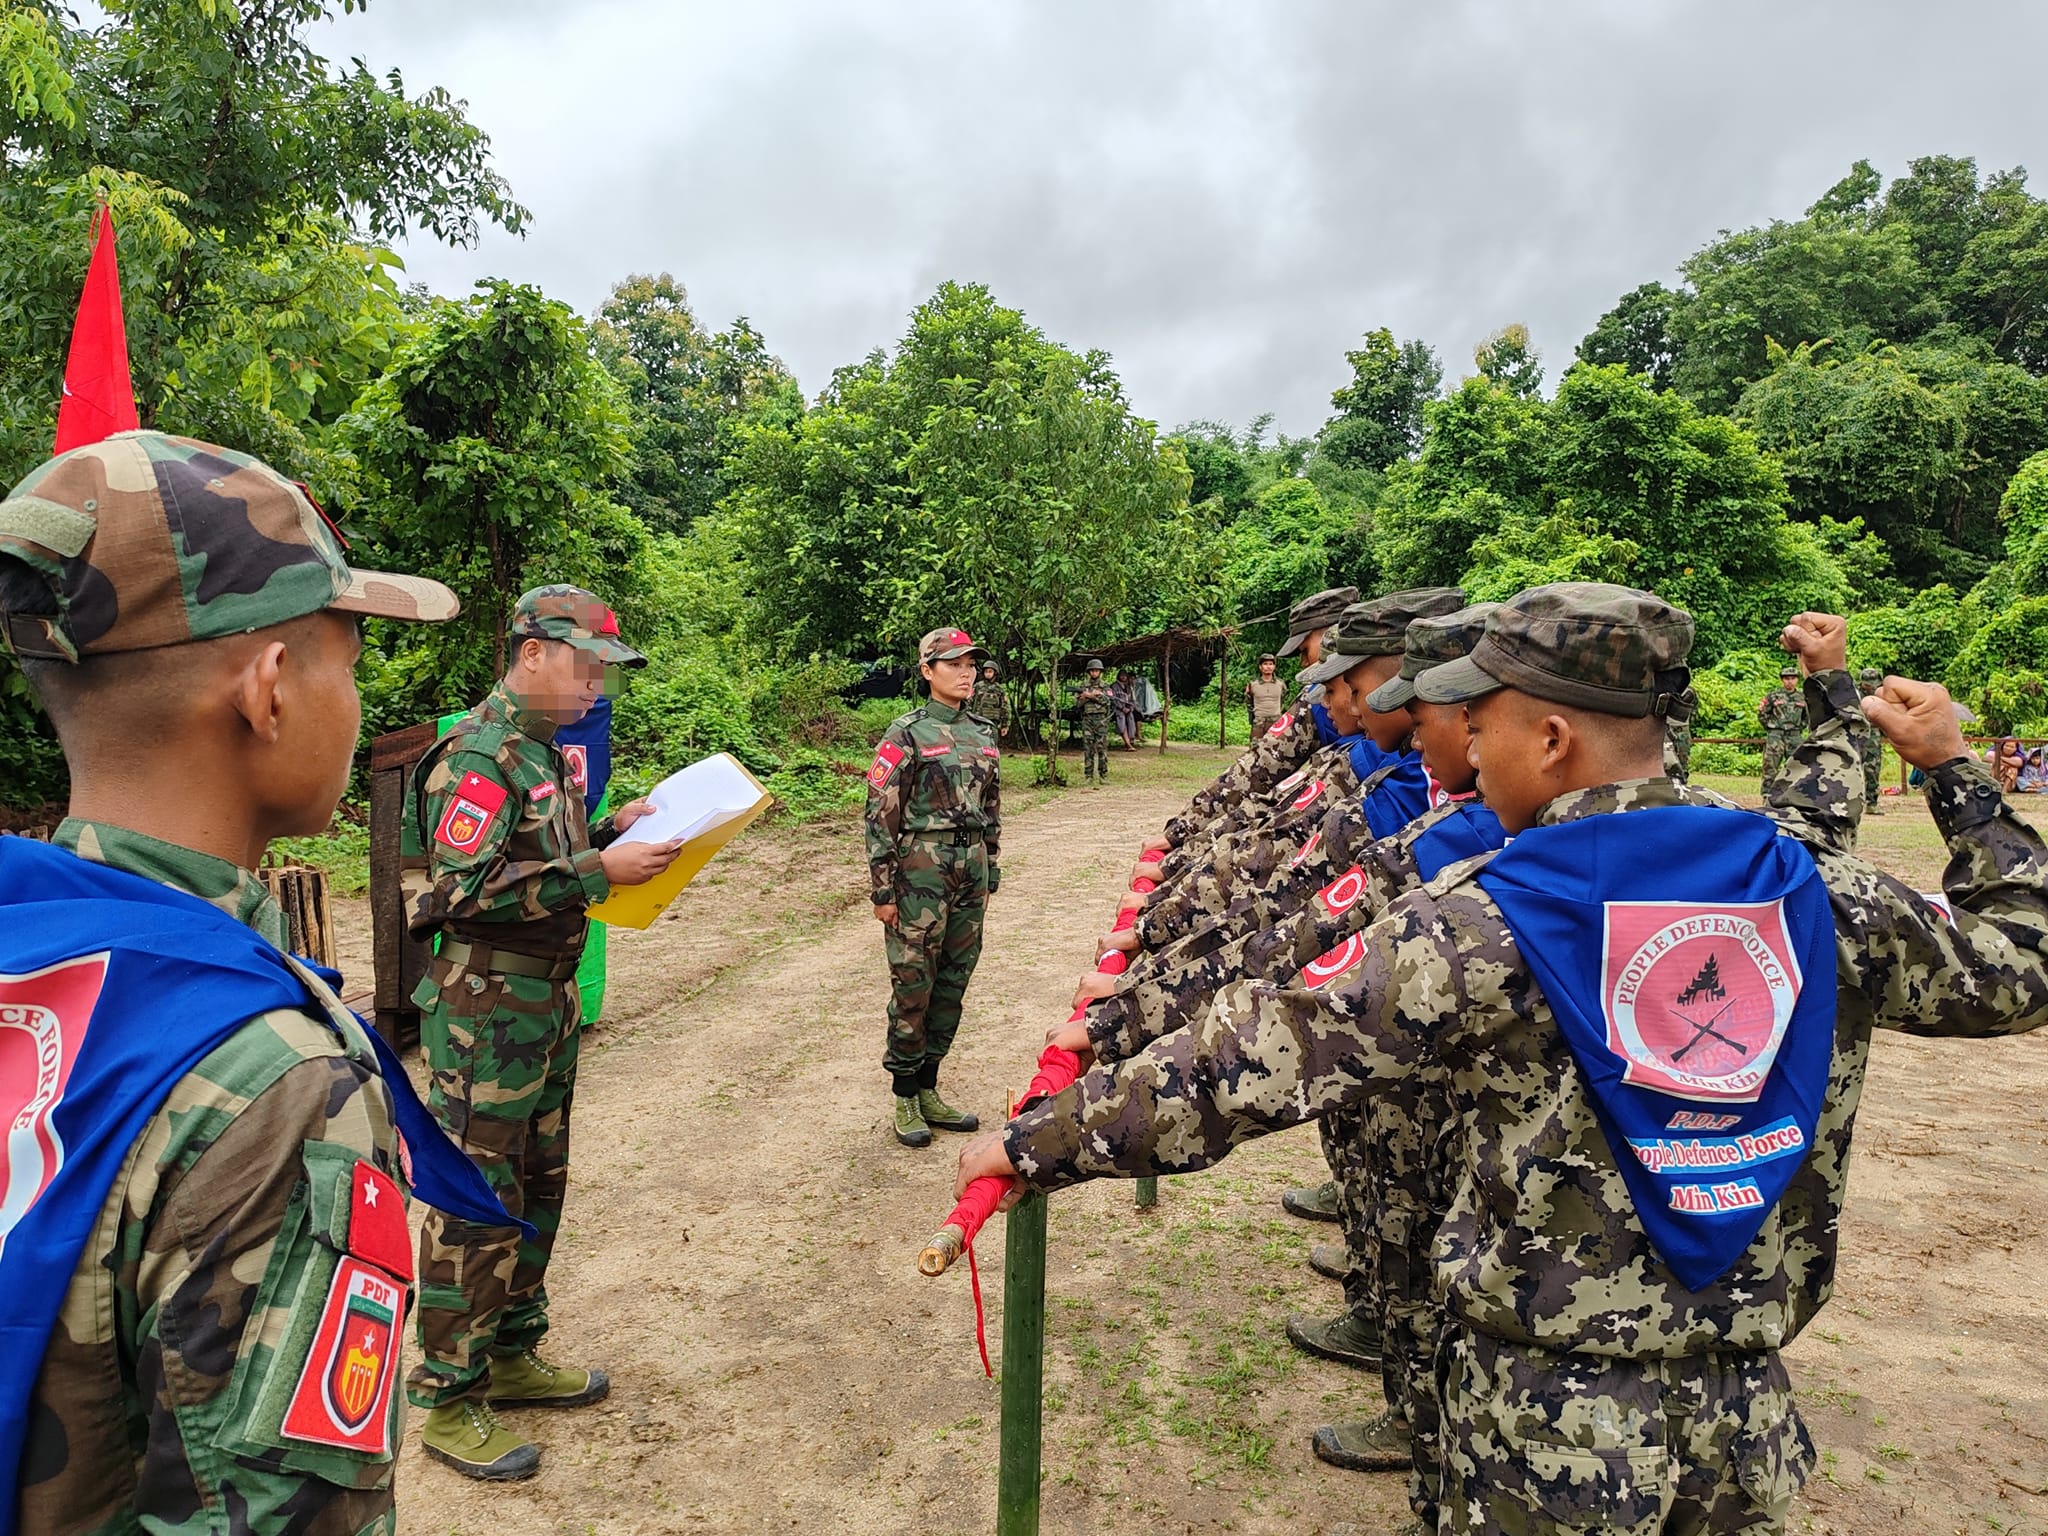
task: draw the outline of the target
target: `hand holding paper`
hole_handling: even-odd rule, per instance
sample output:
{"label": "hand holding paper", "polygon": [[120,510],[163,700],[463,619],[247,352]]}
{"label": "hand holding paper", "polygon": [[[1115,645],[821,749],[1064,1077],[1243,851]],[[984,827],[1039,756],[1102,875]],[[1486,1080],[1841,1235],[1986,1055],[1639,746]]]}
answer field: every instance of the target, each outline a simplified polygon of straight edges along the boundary
{"label": "hand holding paper", "polygon": [[[767,807],[770,797],[740,763],[722,753],[689,766],[654,787],[642,809],[605,853],[608,874],[613,854],[625,861],[652,862],[657,870],[639,884],[625,883],[588,911],[593,919],[617,926],[646,928],[717,852]],[[663,857],[671,844],[677,851]]]}

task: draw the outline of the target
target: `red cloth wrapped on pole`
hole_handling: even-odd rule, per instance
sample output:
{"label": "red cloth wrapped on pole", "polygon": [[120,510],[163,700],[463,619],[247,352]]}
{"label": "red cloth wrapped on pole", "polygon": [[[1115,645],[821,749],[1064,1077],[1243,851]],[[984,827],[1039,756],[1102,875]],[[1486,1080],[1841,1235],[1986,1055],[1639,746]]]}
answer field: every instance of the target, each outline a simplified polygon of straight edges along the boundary
{"label": "red cloth wrapped on pole", "polygon": [[[986,1177],[973,1180],[934,1238],[920,1255],[919,1268],[926,1275],[940,1275],[967,1249],[1015,1181],[1007,1178]],[[1039,1057],[1038,1070],[1012,1113],[1060,1092],[1079,1078],[1081,1067],[1077,1054],[1049,1044]]]}
{"label": "red cloth wrapped on pole", "polygon": [[111,212],[102,204],[95,218],[95,241],[75,322],[64,378],[54,448],[56,454],[103,440],[114,433],[139,428],[130,370]]}

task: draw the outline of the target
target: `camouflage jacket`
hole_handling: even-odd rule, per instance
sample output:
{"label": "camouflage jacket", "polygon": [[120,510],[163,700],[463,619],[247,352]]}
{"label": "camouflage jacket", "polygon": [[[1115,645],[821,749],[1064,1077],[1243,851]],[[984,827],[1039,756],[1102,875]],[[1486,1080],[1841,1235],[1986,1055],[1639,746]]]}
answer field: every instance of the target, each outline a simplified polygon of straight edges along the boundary
{"label": "camouflage jacket", "polygon": [[1000,803],[1000,755],[991,722],[970,710],[933,702],[896,719],[884,732],[869,772],[865,818],[872,901],[881,906],[899,900],[899,849],[904,838],[933,831],[977,834],[983,839],[990,866],[989,889],[999,885]]}
{"label": "camouflage jacket", "polygon": [[1203,828],[1249,793],[1263,793],[1299,768],[1323,745],[1308,706],[1298,702],[1294,710],[1283,715],[1216,780],[1193,797],[1188,808],[1167,824],[1166,837],[1174,845],[1199,834]]}
{"label": "camouflage jacket", "polygon": [[1787,691],[1781,687],[1771,690],[1759,703],[1759,718],[1766,735],[1787,739],[1797,739],[1805,723],[1805,713],[1801,706],[1799,695]]}
{"label": "camouflage jacket", "polygon": [[608,818],[590,827],[580,778],[554,743],[554,724],[522,708],[501,684],[453,728],[410,776],[401,829],[401,866],[410,928],[416,935],[440,931],[543,960],[572,958],[581,950],[587,927],[585,908],[610,894],[599,851],[616,839]]}
{"label": "camouflage jacket", "polygon": [[998,737],[1008,730],[1010,719],[1010,706],[1005,686],[1000,681],[978,683],[970,703],[971,711],[991,723]]}
{"label": "camouflage jacket", "polygon": [[1084,720],[1108,718],[1112,710],[1111,687],[1105,683],[1084,683],[1077,695],[1076,705],[1079,716]]}
{"label": "camouflage jacket", "polygon": [[1219,819],[1220,834],[1206,845],[1195,840],[1169,851],[1160,864],[1168,880],[1148,901],[1136,924],[1140,942],[1150,949],[1166,945],[1196,930],[1208,919],[1224,912],[1238,895],[1263,889],[1282,872],[1312,832],[1330,817],[1347,813],[1365,828],[1364,797],[1391,766],[1361,784],[1347,748],[1335,747],[1318,752],[1303,769],[1276,785],[1269,805],[1248,796],[1232,815]]}
{"label": "camouflage jacket", "polygon": [[[1952,853],[1944,882],[1952,920],[1903,883],[1842,852],[1833,836],[1800,830],[1828,887],[1836,926],[1838,1000],[1833,1064],[1813,1148],[1753,1243],[1729,1272],[1701,1291],[1685,1291],[1648,1244],[1573,1059],[1494,902],[1475,879],[1484,857],[1450,866],[1354,938],[1313,985],[1243,980],[1221,991],[1201,1018],[1018,1117],[1005,1134],[1012,1160],[1032,1186],[1053,1189],[1088,1177],[1174,1172],[1213,1164],[1237,1142],[1396,1086],[1437,1057],[1449,1073],[1462,1138],[1457,1193],[1435,1248],[1435,1285],[1450,1314],[1474,1331],[1554,1350],[1636,1358],[1775,1349],[1795,1337],[1831,1293],[1853,1122],[1873,1028],[1947,1037],[2022,1033],[2048,1020],[2048,847],[2007,806],[1980,763],[1958,758],[1929,774],[1929,805]],[[1686,802],[1692,792],[1658,778],[1577,791],[1544,808],[1544,824]],[[1827,724],[1808,761],[1828,760],[1824,799],[1855,788],[1854,760],[1841,723]]]}
{"label": "camouflage jacket", "polygon": [[[281,1010],[253,1018],[175,1085],[116,1179],[95,1234],[76,1265],[38,1377],[22,1465],[18,1528],[26,1536],[151,1532],[311,1533],[315,1536],[393,1530],[392,1457],[403,1429],[403,1393],[392,1391],[381,1456],[325,1446],[285,1436],[286,1411],[308,1362],[349,1234],[351,1181],[361,1160],[397,1181],[400,1167],[390,1101],[361,1028],[327,990],[312,982],[328,1007],[325,1016]],[[283,948],[285,917],[254,877],[232,864],[109,825],[67,820],[54,840],[84,857],[205,898]],[[410,1282],[388,1274],[389,1290],[410,1297]],[[395,1349],[370,1368],[396,1373]]]}

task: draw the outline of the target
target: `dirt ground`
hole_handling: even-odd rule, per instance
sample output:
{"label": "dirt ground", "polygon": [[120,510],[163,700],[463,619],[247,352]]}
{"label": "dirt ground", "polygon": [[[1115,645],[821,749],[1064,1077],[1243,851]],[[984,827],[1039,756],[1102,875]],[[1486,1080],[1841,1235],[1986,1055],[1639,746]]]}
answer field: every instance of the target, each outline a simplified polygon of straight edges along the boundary
{"label": "dirt ground", "polygon": [[[858,823],[750,831],[646,934],[615,932],[608,1016],[587,1040],[579,1086],[570,1208],[552,1274],[554,1356],[610,1369],[615,1392],[601,1407],[515,1419],[545,1448],[542,1473],[522,1485],[470,1484],[407,1446],[401,1470],[401,1530],[483,1536],[548,1533],[993,1531],[998,1389],[980,1373],[966,1266],[936,1281],[918,1275],[915,1255],[951,1204],[951,1137],[923,1153],[900,1149],[885,1131],[882,941],[868,910]],[[1975,1043],[1883,1037],[1873,1050],[1835,1300],[1791,1352],[1803,1409],[1824,1457],[1791,1526],[1833,1536],[2048,1531],[2044,1196],[2048,1198],[2048,1036]],[[1165,1181],[1156,1211],[1135,1212],[1129,1185],[1104,1183],[1057,1196],[1050,1210],[1044,1528],[1051,1533],[1379,1533],[1406,1518],[1403,1478],[1338,1472],[1310,1456],[1312,1426],[1374,1411],[1377,1382],[1293,1352],[1280,1332],[1289,1311],[1333,1312],[1338,1292],[1304,1264],[1310,1243],[1333,1234],[1282,1215],[1279,1191],[1323,1176],[1312,1127],[1250,1144],[1214,1172]],[[1222,763],[1217,753],[1178,747],[1168,758],[1115,756],[1111,788],[1012,794],[999,894],[946,1086],[949,1099],[992,1117],[1020,1084],[1123,889],[1132,849]],[[1893,800],[1865,834],[1866,852],[1925,889],[1938,880],[1940,845],[1919,802]],[[1001,1233],[994,1226],[980,1245],[992,1351],[1000,1341]],[[351,977],[368,978],[367,905],[349,902],[343,919]]]}

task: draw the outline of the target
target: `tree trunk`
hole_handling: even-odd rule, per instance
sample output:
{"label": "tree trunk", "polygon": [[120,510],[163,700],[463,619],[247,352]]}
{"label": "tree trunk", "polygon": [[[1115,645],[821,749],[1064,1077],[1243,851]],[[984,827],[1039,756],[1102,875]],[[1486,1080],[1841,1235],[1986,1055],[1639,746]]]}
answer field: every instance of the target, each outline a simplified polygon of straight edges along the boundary
{"label": "tree trunk", "polygon": [[1170,666],[1171,658],[1171,642],[1169,637],[1165,643],[1160,668],[1162,703],[1161,735],[1159,750],[1162,757],[1166,754],[1169,735],[1171,700]]}

